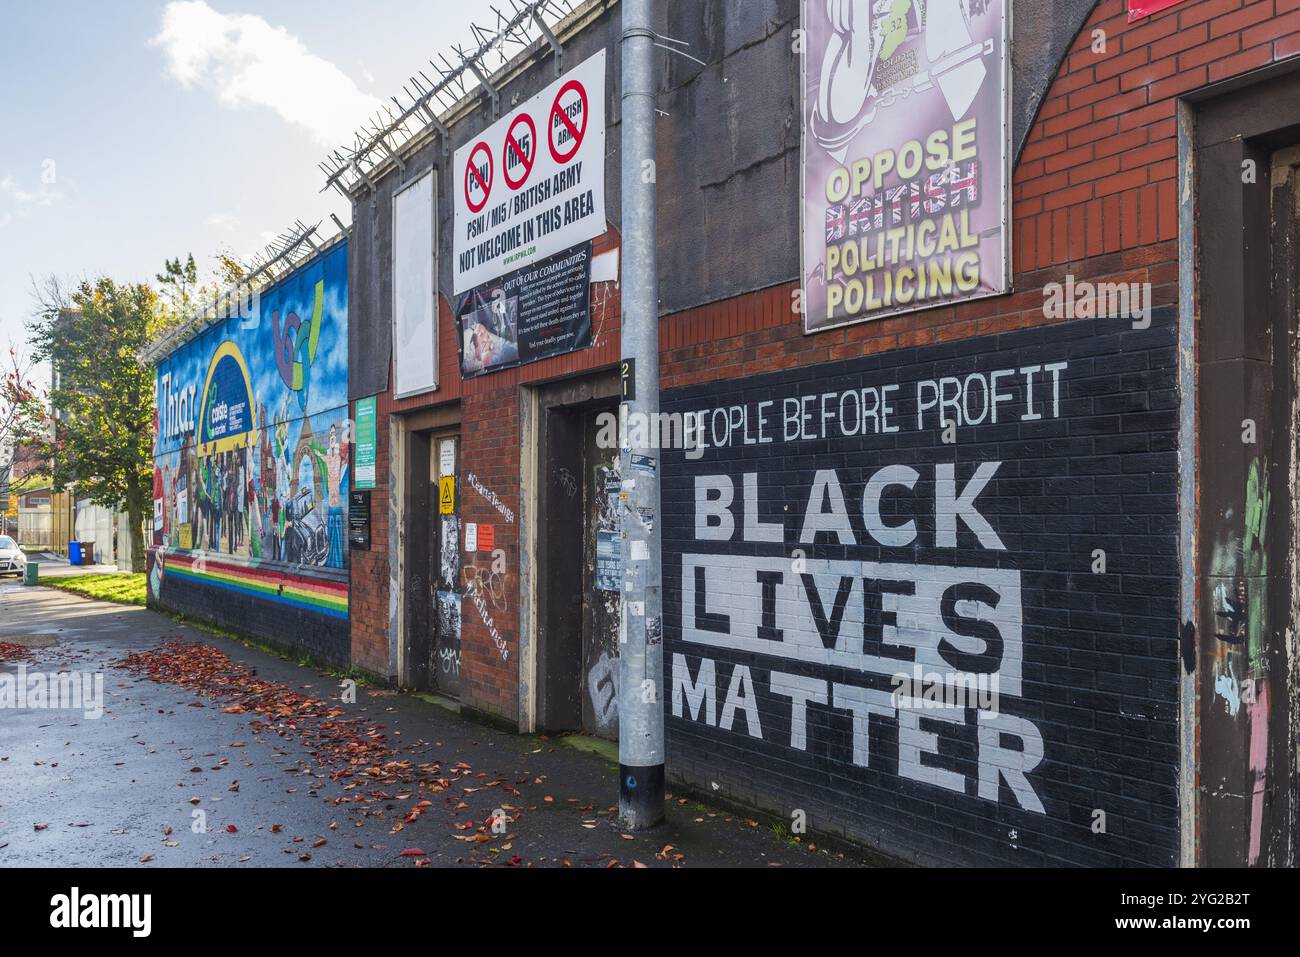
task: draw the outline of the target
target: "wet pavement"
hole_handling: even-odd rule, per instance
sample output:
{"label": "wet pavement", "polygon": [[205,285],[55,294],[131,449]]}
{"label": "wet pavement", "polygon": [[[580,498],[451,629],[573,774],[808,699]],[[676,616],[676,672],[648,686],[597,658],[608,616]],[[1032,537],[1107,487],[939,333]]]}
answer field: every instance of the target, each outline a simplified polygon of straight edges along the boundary
{"label": "wet pavement", "polygon": [[[30,646],[27,673],[103,673],[103,715],[95,719],[78,710],[0,708],[0,866],[258,867],[567,866],[581,867],[800,866],[860,866],[868,859],[795,842],[771,826],[676,796],[670,803],[667,823],[645,834],[624,835],[612,813],[618,790],[616,763],[558,740],[509,734],[466,721],[444,704],[386,690],[357,687],[355,704],[340,703],[340,679],[173,621],[150,611],[92,601],[56,590],[0,584],[0,640]],[[132,673],[119,664],[128,653],[157,649],[167,638],[203,642],[256,670],[258,676],[336,705],[349,717],[380,725],[390,747],[416,765],[437,763],[451,779],[445,791],[389,787],[392,796],[364,805],[351,803],[357,792],[325,772],[295,733],[259,728],[248,714],[225,713],[222,702]],[[474,843],[474,836],[503,809],[509,826]],[[18,662],[4,661],[0,673],[17,673]],[[412,810],[423,800],[430,803],[408,823]]]}

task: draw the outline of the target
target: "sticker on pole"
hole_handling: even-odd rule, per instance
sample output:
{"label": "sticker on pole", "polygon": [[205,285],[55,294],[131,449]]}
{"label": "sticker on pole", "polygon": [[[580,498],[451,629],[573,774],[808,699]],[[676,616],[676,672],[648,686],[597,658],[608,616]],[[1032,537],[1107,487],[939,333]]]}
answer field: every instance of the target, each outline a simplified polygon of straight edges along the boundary
{"label": "sticker on pole", "polygon": [[575,79],[566,83],[558,93],[551,108],[549,130],[549,142],[551,154],[557,164],[565,165],[576,156],[585,137],[590,113],[587,91],[582,83]]}
{"label": "sticker on pole", "polygon": [[464,188],[466,204],[473,213],[480,213],[488,203],[494,176],[494,163],[491,150],[485,142],[480,141],[471,150],[466,166]]}
{"label": "sticker on pole", "polygon": [[517,190],[525,184],[535,164],[537,154],[536,129],[532,118],[526,113],[521,113],[511,121],[511,126],[507,129],[503,151],[503,172],[507,185],[513,190]]}
{"label": "sticker on pole", "polygon": [[[499,284],[509,275],[522,275],[607,233],[605,197],[607,161],[606,151],[607,53],[602,50],[537,92],[455,151],[451,166],[457,181],[450,187],[454,206],[452,247],[454,295],[458,297]],[[499,337],[505,330],[493,328]]]}

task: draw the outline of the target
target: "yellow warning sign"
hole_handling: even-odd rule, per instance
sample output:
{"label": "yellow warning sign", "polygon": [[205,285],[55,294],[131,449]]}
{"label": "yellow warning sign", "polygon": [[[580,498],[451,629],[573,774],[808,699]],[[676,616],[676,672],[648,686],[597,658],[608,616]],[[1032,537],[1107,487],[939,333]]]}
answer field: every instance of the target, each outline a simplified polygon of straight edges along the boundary
{"label": "yellow warning sign", "polygon": [[440,513],[444,515],[450,515],[454,513],[455,507],[455,476],[445,476],[440,479]]}

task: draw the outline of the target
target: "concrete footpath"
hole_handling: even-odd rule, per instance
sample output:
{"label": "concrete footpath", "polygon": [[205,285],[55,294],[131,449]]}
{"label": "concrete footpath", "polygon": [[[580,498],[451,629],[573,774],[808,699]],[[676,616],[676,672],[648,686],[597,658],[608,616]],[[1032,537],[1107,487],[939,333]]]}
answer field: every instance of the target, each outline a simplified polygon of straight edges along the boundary
{"label": "concrete footpath", "polygon": [[[22,663],[28,673],[103,674],[103,716],[65,709],[0,707],[0,866],[521,867],[862,866],[868,859],[796,842],[780,828],[679,797],[671,799],[667,823],[647,834],[627,835],[618,827],[614,807],[618,794],[616,752],[595,753],[569,741],[503,733],[464,720],[445,702],[361,686],[352,705],[340,702],[340,679],[138,609],[97,602],[51,589],[0,584],[0,647],[10,647],[10,661],[0,661],[0,689]],[[161,682],[120,664],[128,654],[157,652],[173,639],[217,649],[267,683],[265,701],[320,699],[334,710],[323,724],[337,734],[342,722],[365,758],[344,767],[324,759],[319,736],[286,709],[268,719],[205,693],[200,686]],[[224,659],[205,651],[170,659]]]}
{"label": "concrete footpath", "polygon": [[112,564],[95,564],[76,566],[71,565],[67,559],[50,552],[28,552],[28,561],[38,563],[41,577],[50,578],[70,577],[91,574],[128,574]]}

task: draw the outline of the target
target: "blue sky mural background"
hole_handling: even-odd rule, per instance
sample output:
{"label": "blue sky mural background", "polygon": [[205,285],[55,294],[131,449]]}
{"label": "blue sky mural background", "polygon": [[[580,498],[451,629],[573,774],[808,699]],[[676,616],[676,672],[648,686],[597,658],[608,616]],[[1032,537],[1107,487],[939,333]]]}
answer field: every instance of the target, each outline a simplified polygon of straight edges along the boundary
{"label": "blue sky mural background", "polygon": [[[347,395],[347,245],[343,242],[260,294],[247,316],[224,319],[156,365],[159,411],[155,489],[155,544],[229,554],[250,559],[342,568],[347,564],[343,517],[349,483],[350,435]],[[203,411],[209,367],[230,342],[242,357],[251,387],[251,431],[213,455],[205,455],[193,433],[168,428],[172,413],[168,397],[194,392],[192,422],[197,427]],[[302,390],[294,390],[292,364],[307,357],[318,284],[324,282],[320,329],[313,361],[303,363]],[[280,336],[284,371],[277,359],[277,331]],[[332,428],[337,444],[329,443]],[[267,428],[261,429],[263,411]]]}

